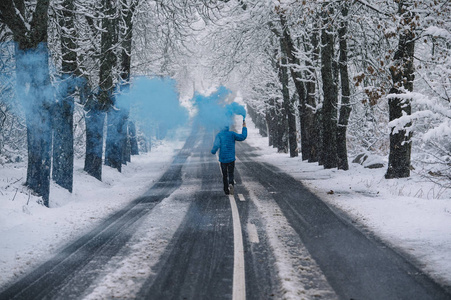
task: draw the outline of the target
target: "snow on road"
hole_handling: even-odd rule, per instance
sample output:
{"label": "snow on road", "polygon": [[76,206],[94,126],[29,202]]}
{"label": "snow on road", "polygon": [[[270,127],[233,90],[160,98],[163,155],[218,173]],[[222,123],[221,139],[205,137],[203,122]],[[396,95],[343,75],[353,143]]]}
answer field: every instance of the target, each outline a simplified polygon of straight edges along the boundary
{"label": "snow on road", "polygon": [[[315,163],[302,162],[301,157],[290,158],[289,154],[277,153],[276,149],[268,146],[268,139],[261,137],[251,120],[247,120],[248,126],[248,138],[246,142],[260,150],[255,152],[255,160],[269,162],[301,181],[313,192],[326,202],[329,206],[347,214],[354,221],[357,226],[362,226],[362,230],[368,230],[374,233],[388,244],[411,257],[418,264],[419,268],[428,273],[439,282],[451,287],[451,190],[443,188],[423,178],[413,171],[411,177],[402,179],[392,179],[388,180],[383,177],[387,168],[377,169],[368,169],[358,164],[350,163],[350,170],[346,171],[334,169],[327,170]],[[237,127],[241,121],[237,120]]]}
{"label": "snow on road", "polygon": [[275,201],[268,197],[264,187],[256,181],[252,182],[246,182],[245,185],[249,192],[250,199],[256,206],[260,215],[264,221],[265,231],[268,237],[269,243],[275,256],[277,272],[281,280],[282,290],[285,299],[313,299],[316,297],[322,299],[336,299],[335,294],[323,274],[295,231],[281,212]]}
{"label": "snow on road", "polygon": [[103,165],[103,181],[101,182],[86,174],[83,170],[83,161],[79,159],[75,160],[74,183],[74,190],[72,194],[54,184],[51,185],[50,210],[37,203],[38,198],[29,194],[28,189],[23,186],[26,176],[26,163],[0,165],[0,286],[16,279],[32,268],[49,259],[66,243],[89,231],[112,213],[123,207],[146,191],[164,172],[171,163],[174,153],[182,147],[188,132],[180,131],[178,137],[171,141],[166,141],[152,148],[151,152],[132,157],[132,162],[123,167],[122,173]]}
{"label": "snow on road", "polygon": [[153,268],[158,262],[160,258],[183,219],[187,211],[196,187],[183,187],[155,206],[140,224],[139,228],[134,234],[130,241],[126,245],[108,264],[103,271],[104,275],[101,280],[95,283],[95,288],[83,299],[132,299],[138,292],[149,276],[154,273]]}

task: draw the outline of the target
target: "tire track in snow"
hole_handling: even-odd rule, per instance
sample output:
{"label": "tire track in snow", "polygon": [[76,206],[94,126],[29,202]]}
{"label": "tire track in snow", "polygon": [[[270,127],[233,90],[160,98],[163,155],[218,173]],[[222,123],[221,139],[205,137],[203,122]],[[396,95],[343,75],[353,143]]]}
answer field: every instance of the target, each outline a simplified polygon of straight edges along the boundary
{"label": "tire track in snow", "polygon": [[152,269],[159,260],[182,221],[189,207],[192,197],[186,194],[193,188],[181,186],[181,189],[175,192],[156,206],[140,225],[138,230],[124,248],[117,256],[113,258],[104,271],[105,275],[101,280],[95,282],[95,287],[84,299],[89,300],[118,298],[122,299],[135,297],[148,277],[154,273]]}
{"label": "tire track in snow", "polygon": [[182,149],[175,157],[171,165],[159,180],[148,192],[108,218],[101,224],[88,233],[65,247],[57,255],[5,289],[0,294],[0,299],[38,299],[45,298],[74,299],[82,295],[101,272],[104,265],[119,252],[122,247],[128,242],[139,224],[141,218],[151,211],[159,202],[168,197],[182,184],[182,177],[181,170],[189,156],[196,140],[196,133],[194,129]]}
{"label": "tire track in snow", "polygon": [[[435,282],[426,274],[422,272],[404,256],[378,240],[360,231],[347,219],[337,214],[300,182],[277,168],[267,163],[253,161],[248,154],[243,153],[243,162],[247,171],[263,186],[265,190],[277,204],[281,212],[299,236],[335,292],[340,298],[385,299],[393,298],[406,299],[450,299],[449,291]],[[245,145],[247,152],[252,151],[251,147]]]}
{"label": "tire track in snow", "polygon": [[263,220],[264,228],[268,238],[269,244],[274,254],[276,267],[278,272],[282,289],[281,293],[285,299],[291,299],[295,300],[301,297],[305,299],[338,299],[319,268],[305,247],[297,234],[288,222],[273,199],[267,193],[264,187],[256,181],[250,180],[244,177],[245,187],[248,191],[250,199],[255,205]]}

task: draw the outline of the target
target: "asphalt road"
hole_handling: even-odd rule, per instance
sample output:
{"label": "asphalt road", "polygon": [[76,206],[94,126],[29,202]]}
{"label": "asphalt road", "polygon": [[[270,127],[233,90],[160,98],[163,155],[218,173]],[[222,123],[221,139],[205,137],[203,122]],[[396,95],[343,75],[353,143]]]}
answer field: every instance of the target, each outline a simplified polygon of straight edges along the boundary
{"label": "asphalt road", "polygon": [[[173,210],[185,202],[187,209],[155,264],[150,265],[143,261],[142,268],[148,265],[151,270],[130,270],[123,278],[134,293],[127,298],[144,299],[400,299],[451,299],[449,288],[440,286],[419,270],[403,255],[391,249],[377,238],[359,230],[344,216],[332,210],[296,180],[272,166],[256,161],[252,148],[246,142],[237,144],[236,182],[236,195],[229,197],[223,194],[219,164],[216,157],[210,154],[214,134],[195,127],[184,146],[160,180],[151,187],[147,193],[107,219],[104,223],[65,247],[53,258],[14,283],[1,289],[0,299],[71,299],[114,298],[109,294],[92,296],[93,289],[98,288],[114,260],[126,259],[131,253],[123,250],[135,242],[134,237],[147,229],[142,226],[157,208],[163,212],[157,218],[164,218],[165,201],[172,199]],[[147,275],[141,281],[134,273],[143,272]]]}

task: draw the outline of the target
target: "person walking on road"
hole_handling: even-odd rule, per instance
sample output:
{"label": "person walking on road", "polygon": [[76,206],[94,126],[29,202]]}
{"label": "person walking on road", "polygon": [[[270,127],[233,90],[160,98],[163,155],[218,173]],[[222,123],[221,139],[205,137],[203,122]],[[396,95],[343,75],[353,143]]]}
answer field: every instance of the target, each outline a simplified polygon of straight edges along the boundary
{"label": "person walking on road", "polygon": [[224,191],[226,195],[232,194],[233,196],[234,190],[234,181],[235,153],[235,141],[244,141],[247,137],[247,129],[245,121],[243,119],[243,126],[241,134],[229,130],[229,126],[226,126],[216,135],[211,153],[215,155],[219,148],[219,160],[221,167],[223,178]]}

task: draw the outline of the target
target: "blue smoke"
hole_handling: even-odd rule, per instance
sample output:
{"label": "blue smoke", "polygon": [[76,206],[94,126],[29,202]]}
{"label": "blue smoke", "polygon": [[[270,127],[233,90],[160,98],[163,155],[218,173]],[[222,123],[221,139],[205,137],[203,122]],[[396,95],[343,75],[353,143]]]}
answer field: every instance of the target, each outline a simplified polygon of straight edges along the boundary
{"label": "blue smoke", "polygon": [[244,107],[244,106],[237,104],[239,103],[233,102],[232,103],[226,106],[226,111],[227,109],[228,114],[235,114],[243,116],[243,120],[245,119],[246,115],[246,111]]}
{"label": "blue smoke", "polygon": [[246,116],[246,110],[243,106],[235,102],[228,104],[226,102],[227,97],[231,94],[231,91],[223,86],[220,86],[216,91],[208,96],[202,95],[196,92],[192,99],[193,103],[198,110],[197,117],[199,123],[205,127],[218,130],[223,128],[225,126],[229,126],[232,124],[234,115],[239,115],[243,116],[243,120]]}
{"label": "blue smoke", "polygon": [[38,118],[35,113],[37,107],[41,107],[43,106],[50,107],[55,100],[53,87],[50,81],[49,56],[49,51],[46,43],[40,43],[36,49],[18,50],[17,47],[15,52],[16,66],[16,96],[25,111],[29,117],[34,116]]}
{"label": "blue smoke", "polygon": [[116,106],[119,108],[126,108],[130,107],[130,118],[136,121],[142,131],[149,135],[153,132],[155,127],[158,126],[167,130],[174,129],[185,124],[188,120],[188,111],[180,105],[178,92],[175,80],[167,77],[163,78],[159,77],[150,78],[141,76],[132,79],[131,85],[128,90],[118,95],[116,99]]}

